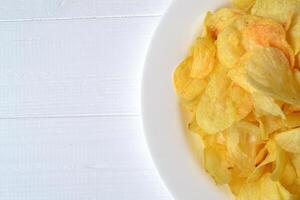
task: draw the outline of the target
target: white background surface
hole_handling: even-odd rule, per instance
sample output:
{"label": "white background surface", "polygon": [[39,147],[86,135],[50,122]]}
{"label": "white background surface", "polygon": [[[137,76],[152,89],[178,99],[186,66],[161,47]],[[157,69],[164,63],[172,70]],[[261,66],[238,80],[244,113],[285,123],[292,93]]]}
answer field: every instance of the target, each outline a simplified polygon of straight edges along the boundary
{"label": "white background surface", "polygon": [[144,57],[153,32],[161,16],[171,1],[169,0],[0,0],[0,167],[0,200],[172,200],[171,196],[162,184],[150,159],[143,139],[140,114],[140,83]]}

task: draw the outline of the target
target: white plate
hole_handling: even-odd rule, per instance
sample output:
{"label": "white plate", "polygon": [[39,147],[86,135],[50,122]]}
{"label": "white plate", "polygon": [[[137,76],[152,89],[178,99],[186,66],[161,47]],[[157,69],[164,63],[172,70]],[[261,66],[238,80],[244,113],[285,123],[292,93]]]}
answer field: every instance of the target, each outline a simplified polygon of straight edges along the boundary
{"label": "white plate", "polygon": [[199,165],[190,150],[185,133],[181,115],[177,99],[172,84],[172,75],[175,67],[185,56],[196,35],[202,24],[202,18],[208,10],[213,10],[226,4],[229,0],[175,0],[172,4],[163,18],[153,38],[148,54],[145,65],[142,87],[142,110],[144,129],[146,138],[152,157],[161,176],[169,190],[177,200],[222,200],[230,199],[230,195],[219,188],[218,188]]}

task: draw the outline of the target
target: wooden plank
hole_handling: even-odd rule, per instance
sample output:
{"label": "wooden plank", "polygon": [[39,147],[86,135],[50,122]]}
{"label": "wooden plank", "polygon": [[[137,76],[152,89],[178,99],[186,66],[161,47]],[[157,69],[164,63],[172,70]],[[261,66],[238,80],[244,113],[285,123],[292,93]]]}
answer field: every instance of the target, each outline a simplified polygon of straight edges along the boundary
{"label": "wooden plank", "polygon": [[122,16],[151,15],[161,15],[170,3],[170,0],[108,0],[47,0],[2,0],[0,6],[0,20],[14,20],[40,18],[67,18],[90,17],[98,17],[113,16],[118,17]]}
{"label": "wooden plank", "polygon": [[0,199],[13,200],[51,200],[55,199],[72,200],[92,199],[110,200],[115,199],[142,200],[169,200],[170,196],[158,177],[150,160],[142,138],[139,117],[87,117],[85,118],[27,119],[0,120],[0,194]]}
{"label": "wooden plank", "polygon": [[158,21],[159,17],[145,17],[141,18],[121,18],[74,20],[68,20],[13,22],[4,22],[0,23],[0,71],[0,118],[57,116],[114,115],[135,115],[139,113],[139,87],[145,54],[153,31]]}

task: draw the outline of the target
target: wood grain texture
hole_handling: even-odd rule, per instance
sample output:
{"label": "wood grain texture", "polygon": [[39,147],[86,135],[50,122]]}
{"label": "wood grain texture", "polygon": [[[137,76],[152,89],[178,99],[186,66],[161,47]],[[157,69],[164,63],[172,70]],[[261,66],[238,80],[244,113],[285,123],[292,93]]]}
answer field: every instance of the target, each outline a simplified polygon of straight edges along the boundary
{"label": "wood grain texture", "polygon": [[161,181],[150,159],[143,139],[140,112],[140,87],[141,75],[145,54],[153,32],[162,14],[171,0],[16,0],[0,0],[0,92],[0,200],[7,200],[171,200],[171,197]]}
{"label": "wood grain texture", "polygon": [[143,142],[139,117],[95,117],[93,118],[76,118],[0,120],[0,157],[1,161],[0,170],[0,199],[7,200],[80,200],[84,199],[107,200],[121,199],[132,200],[151,200],[155,199],[164,200],[171,199],[159,179],[150,160]]}
{"label": "wood grain texture", "polygon": [[80,18],[93,17],[91,18],[100,17],[116,17],[137,16],[160,15],[162,14],[169,4],[171,0],[25,0],[1,0],[0,5],[0,20],[23,20],[36,18],[40,19],[47,18]]}
{"label": "wood grain texture", "polygon": [[29,117],[56,116],[67,116],[74,115],[78,116],[127,114],[134,115],[139,114],[139,90],[142,67],[147,47],[151,37],[153,29],[157,23],[158,17],[118,19],[70,20],[35,22],[0,22],[0,43],[2,47],[0,51],[0,118]]}

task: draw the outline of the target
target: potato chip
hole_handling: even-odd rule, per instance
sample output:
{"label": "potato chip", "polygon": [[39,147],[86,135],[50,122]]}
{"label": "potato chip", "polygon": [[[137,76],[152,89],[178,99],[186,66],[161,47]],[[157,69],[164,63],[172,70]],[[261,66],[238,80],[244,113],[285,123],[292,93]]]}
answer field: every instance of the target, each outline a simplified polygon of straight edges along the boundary
{"label": "potato chip", "polygon": [[246,27],[250,24],[252,24],[260,20],[262,20],[262,18],[257,16],[247,14],[243,14],[245,15],[242,15],[234,20],[230,25],[230,26],[234,28],[240,32],[242,34]]}
{"label": "potato chip", "polygon": [[254,5],[255,1],[256,0],[231,0],[231,1],[235,7],[239,8],[240,9],[247,10],[249,9]]}
{"label": "potato chip", "polygon": [[228,184],[232,193],[235,195],[238,195],[239,194],[241,189],[246,182],[246,178],[238,176],[238,172],[232,171],[232,178]]}
{"label": "potato chip", "polygon": [[195,99],[191,100],[186,100],[181,98],[180,101],[181,105],[188,111],[192,113],[194,113],[196,111],[200,97],[201,96],[196,97]]}
{"label": "potato chip", "polygon": [[256,149],[261,139],[260,136],[260,131],[259,127],[251,123],[245,121],[241,121],[232,126],[228,131],[227,136],[226,145],[229,153],[234,160],[238,169],[242,172],[243,175],[251,173],[254,169],[255,165],[256,153]]}
{"label": "potato chip", "polygon": [[300,178],[296,178],[296,179],[292,185],[286,187],[287,190],[291,193],[295,195],[297,195],[297,197],[292,200],[296,199],[298,200],[300,195]]}
{"label": "potato chip", "polygon": [[227,75],[234,83],[238,85],[245,90],[250,93],[252,93],[256,90],[249,84],[248,80],[247,82],[246,72],[244,68],[245,67],[235,67],[237,68],[233,68],[228,71]]}
{"label": "potato chip", "polygon": [[234,6],[239,9],[222,8],[213,13],[208,12],[204,21],[204,30],[193,46],[190,53],[176,70],[174,76],[174,84],[182,105],[192,118],[188,125],[189,133],[187,140],[192,150],[196,152],[197,160],[202,159],[205,169],[213,178],[218,185],[227,184],[238,200],[300,200],[300,0],[231,0]]}
{"label": "potato chip", "polygon": [[300,82],[300,71],[299,73],[300,67],[300,53],[299,53],[295,55],[295,68],[298,70],[295,71],[295,75],[298,82],[299,84]]}
{"label": "potato chip", "polygon": [[196,114],[197,122],[201,129],[208,133],[212,134],[217,133],[224,130],[228,128],[236,122],[246,117],[251,111],[253,106],[250,97],[248,93],[238,86],[230,82],[226,75],[227,70],[223,67],[219,67],[215,72],[215,73],[211,75],[211,79],[205,91],[200,100]]}
{"label": "potato chip", "polygon": [[217,37],[219,34],[220,33],[237,18],[241,16],[242,13],[238,10],[226,8],[222,8],[213,13],[208,13],[205,20],[205,25],[210,36],[214,37],[212,38],[217,38]]}
{"label": "potato chip", "polygon": [[192,64],[191,75],[192,78],[197,78],[201,79],[206,77],[213,69],[214,66],[216,62],[216,47],[213,41],[210,37],[205,37],[201,38],[198,38],[194,46],[193,51],[193,59],[194,59]]}
{"label": "potato chip", "polygon": [[284,55],[280,50],[272,48],[264,48],[260,49],[257,49],[251,53],[250,57],[245,63],[245,68],[248,80],[252,87],[256,89],[261,92],[271,96],[276,99],[278,99],[291,104],[300,105],[300,89],[298,84],[289,66],[288,61]]}
{"label": "potato chip", "polygon": [[199,134],[202,138],[207,135],[206,134],[198,125],[195,116],[191,121],[188,126],[188,129],[193,132]]}
{"label": "potato chip", "polygon": [[277,146],[276,151],[276,159],[275,168],[270,176],[273,181],[280,181],[284,173],[285,167],[288,161],[288,157],[287,153],[283,151],[280,147]]}
{"label": "potato chip", "polygon": [[279,135],[276,135],[275,139],[278,145],[283,149],[288,152],[295,153],[300,153],[300,128],[296,128],[296,129],[289,130],[278,134]]}
{"label": "potato chip", "polygon": [[291,26],[288,31],[287,34],[287,38],[289,42],[292,46],[295,54],[298,54],[300,51],[300,11],[299,9],[299,14],[296,16],[294,18],[292,22]]}
{"label": "potato chip", "polygon": [[286,170],[289,170],[284,174],[288,177],[284,177],[286,178],[282,180],[283,185],[287,188],[288,192],[289,190],[292,194],[299,195],[300,195],[300,155],[298,154],[291,154],[291,166],[288,168],[287,169],[288,165],[287,164]]}
{"label": "potato chip", "polygon": [[295,170],[296,170],[297,177],[300,177],[300,155],[298,154],[291,154],[291,161]]}
{"label": "potato chip", "polygon": [[280,184],[277,185],[278,189],[278,190],[280,194],[282,200],[299,200],[300,198],[300,197],[297,196],[289,192],[285,187]]}
{"label": "potato chip", "polygon": [[229,182],[231,177],[230,172],[228,169],[228,166],[225,159],[226,157],[226,150],[224,149],[219,149],[211,147],[208,147],[204,149],[204,164],[205,168],[209,174],[213,177],[217,184],[221,184],[219,185],[225,184]]}
{"label": "potato chip", "polygon": [[289,159],[288,162],[287,162],[280,181],[283,186],[286,187],[286,188],[294,183],[297,177],[297,174],[295,169],[293,165]]}
{"label": "potato chip", "polygon": [[286,40],[286,34],[284,29],[281,24],[269,19],[260,19],[252,22],[247,25],[243,32],[244,39],[244,43],[245,47],[249,50],[253,50],[259,46],[266,47],[272,47],[280,49],[290,61],[291,66],[294,66],[295,60],[294,53],[292,49]]}
{"label": "potato chip", "polygon": [[247,118],[244,118],[245,121],[250,122],[257,122],[256,116],[255,115],[253,111],[249,113],[246,117]]}
{"label": "potato chip", "polygon": [[257,152],[255,160],[255,166],[259,166],[266,158],[268,155],[268,150],[266,144],[262,143],[261,144],[262,148],[261,146],[260,149],[258,145]]}
{"label": "potato chip", "polygon": [[262,94],[257,92],[253,93],[252,94],[252,98],[255,110],[260,116],[262,115],[269,114],[274,116],[278,116],[284,119],[286,118],[285,115],[281,109],[278,104],[276,104],[273,98]]}
{"label": "potato chip", "polygon": [[249,183],[244,185],[241,190],[237,198],[237,200],[284,200],[281,195],[279,188],[280,187],[280,183],[279,182],[275,182],[271,180],[270,175],[266,174],[260,179],[256,182]]}
{"label": "potato chip", "polygon": [[243,54],[245,54],[245,51],[242,44],[242,37],[241,33],[232,26],[228,27],[226,27],[218,36],[217,40],[218,58],[221,63],[225,66],[229,68],[235,67],[237,66],[239,61]]}
{"label": "potato chip", "polygon": [[298,112],[294,113],[292,113],[288,114],[285,122],[287,127],[291,129],[295,128],[300,127],[300,113]]}
{"label": "potato chip", "polygon": [[287,116],[288,115],[292,113],[299,112],[300,112],[300,106],[288,104],[284,104],[283,109]]}
{"label": "potato chip", "polygon": [[280,119],[282,118],[271,116],[272,115],[267,115],[258,119],[259,123],[262,130],[262,139],[268,139],[270,134],[275,133],[273,132],[278,131],[285,126],[284,122]]}
{"label": "potato chip", "polygon": [[295,13],[298,12],[299,3],[298,0],[256,0],[256,1],[253,7],[252,6],[251,14],[273,19],[283,24],[288,28],[292,18]]}
{"label": "potato chip", "polygon": [[257,155],[255,159],[255,169],[249,175],[247,179],[247,182],[254,182],[258,180],[262,176],[266,173],[270,173],[272,169],[270,164],[276,161],[276,144],[272,141],[274,140],[270,140],[266,145]]}
{"label": "potato chip", "polygon": [[194,99],[202,93],[207,85],[207,81],[203,79],[195,79],[190,77],[190,73],[192,65],[192,61],[193,61],[192,57],[189,57],[183,61],[177,68],[174,73],[174,84],[177,94],[182,98],[188,100],[192,100]]}

